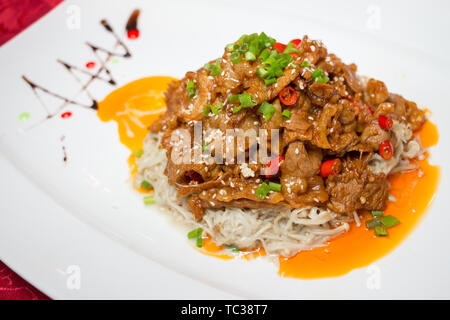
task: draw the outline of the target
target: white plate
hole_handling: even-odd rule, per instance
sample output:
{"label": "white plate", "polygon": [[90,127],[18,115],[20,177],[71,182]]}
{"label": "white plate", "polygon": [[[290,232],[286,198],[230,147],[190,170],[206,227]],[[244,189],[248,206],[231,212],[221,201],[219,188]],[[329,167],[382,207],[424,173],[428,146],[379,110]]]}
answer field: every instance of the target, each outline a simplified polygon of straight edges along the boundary
{"label": "white plate", "polygon": [[[53,298],[318,298],[448,298],[450,255],[445,246],[450,218],[445,197],[450,189],[448,176],[449,138],[449,111],[450,91],[447,87],[449,41],[448,2],[442,2],[441,8],[407,2],[378,6],[360,1],[305,3],[298,1],[278,2],[248,1],[244,3],[189,1],[169,2],[88,0],[82,1],[66,1],[16,38],[0,48],[1,75],[0,144],[1,197],[0,206],[0,259]],[[139,25],[142,37],[136,41],[125,41],[134,56],[110,67],[119,86],[141,77],[160,74],[181,77],[185,71],[196,69],[211,58],[219,56],[224,45],[245,33],[263,31],[283,41],[306,34],[323,40],[328,48],[346,61],[357,63],[361,73],[384,80],[390,89],[430,108],[440,131],[440,142],[432,151],[432,161],[442,166],[441,183],[432,208],[412,235],[391,254],[375,263],[376,268],[355,270],[342,277],[307,281],[278,277],[275,266],[265,261],[224,261],[205,256],[192,249],[181,232],[171,227],[161,214],[143,205],[141,197],[132,190],[128,182],[127,149],[119,143],[116,124],[101,122],[94,112],[74,106],[66,108],[74,113],[68,120],[55,117],[29,129],[30,125],[44,119],[46,114],[21,76],[25,75],[33,81],[58,93],[73,97],[79,88],[77,82],[56,62],[58,58],[80,66],[95,58],[83,42],[88,41],[109,49],[115,42],[98,23],[104,17],[122,36],[126,19],[134,8],[142,9]],[[100,83],[92,88],[92,94],[100,101],[113,87]],[[368,283],[375,269],[380,275],[380,286],[374,290]],[[30,120],[20,122],[17,116],[24,111],[31,114]],[[76,19],[77,12],[81,19],[80,29],[70,29]],[[55,107],[58,101],[49,99],[46,103]],[[63,163],[63,145],[69,160]]]}

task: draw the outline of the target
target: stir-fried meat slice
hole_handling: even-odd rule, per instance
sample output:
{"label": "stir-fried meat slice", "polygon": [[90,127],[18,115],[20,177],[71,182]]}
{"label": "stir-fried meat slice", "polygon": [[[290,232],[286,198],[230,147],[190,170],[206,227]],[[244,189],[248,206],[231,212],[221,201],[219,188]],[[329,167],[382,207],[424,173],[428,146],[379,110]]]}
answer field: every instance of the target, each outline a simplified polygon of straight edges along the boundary
{"label": "stir-fried meat slice", "polygon": [[322,153],[319,148],[312,147],[306,148],[304,143],[299,141],[295,141],[297,142],[290,143],[285,154],[285,159],[281,166],[281,170],[283,174],[288,174],[288,175],[306,178],[315,175],[319,174],[320,167],[322,160]]}
{"label": "stir-fried meat slice", "polygon": [[339,174],[329,176],[326,180],[326,188],[330,198],[327,206],[332,210],[339,213],[351,212],[357,210],[363,209],[370,210],[383,210],[388,197],[388,183],[384,174],[374,174],[368,166],[367,157],[362,159],[357,158],[355,159],[348,158],[343,161],[343,171]]}
{"label": "stir-fried meat slice", "polygon": [[388,98],[389,94],[388,90],[385,84],[381,81],[376,80],[372,78],[368,80],[366,89],[364,93],[364,100],[371,106],[379,104],[383,102]]}
{"label": "stir-fried meat slice", "polygon": [[[198,220],[207,208],[215,209],[228,207],[247,208],[270,208],[281,206],[300,208],[307,206],[327,206],[337,213],[346,213],[361,209],[378,210],[384,207],[388,194],[388,183],[385,175],[373,173],[368,166],[371,155],[379,151],[380,145],[388,139],[393,147],[397,145],[396,136],[390,129],[380,125],[380,116],[387,117],[417,131],[426,119],[424,111],[418,108],[416,104],[388,91],[383,81],[372,79],[365,81],[356,74],[357,68],[355,64],[346,64],[334,54],[330,54],[320,41],[311,40],[305,36],[298,47],[289,53],[282,53],[273,47],[267,48],[270,56],[287,56],[291,62],[274,71],[276,77],[270,81],[265,77],[275,60],[270,61],[257,55],[248,59],[240,50],[245,50],[238,40],[238,52],[227,49],[221,58],[209,62],[219,71],[213,74],[207,65],[196,72],[188,72],[183,79],[171,83],[166,93],[167,112],[149,128],[154,132],[163,132],[162,145],[168,152],[168,160],[165,172],[171,185],[176,186],[180,197],[188,197],[188,206]],[[271,162],[237,164],[237,140],[233,141],[232,161],[214,164],[208,163],[175,164],[169,155],[173,148],[171,138],[179,129],[186,130],[192,135],[194,131],[194,122],[202,120],[204,148],[214,156],[220,152],[215,143],[222,141],[228,130],[254,131],[265,130],[268,141],[266,146],[259,141],[266,136],[258,134],[257,143],[246,140],[244,150],[246,161],[250,158],[250,147],[256,145],[259,151],[266,147],[268,152],[275,141],[271,130],[278,130],[281,141],[274,153],[281,163],[274,174],[266,175],[266,165],[273,166]],[[320,170],[324,160],[335,157],[342,159],[342,172],[322,177]],[[257,192],[264,182],[282,186],[262,196]],[[279,100],[278,95],[286,86],[294,99],[292,103],[287,101],[284,95]],[[241,99],[230,99],[243,95],[252,102],[242,106]],[[227,154],[227,143],[220,147],[223,155]],[[195,95],[189,94],[188,86],[193,84]],[[263,102],[267,103],[264,110],[260,109]]]}

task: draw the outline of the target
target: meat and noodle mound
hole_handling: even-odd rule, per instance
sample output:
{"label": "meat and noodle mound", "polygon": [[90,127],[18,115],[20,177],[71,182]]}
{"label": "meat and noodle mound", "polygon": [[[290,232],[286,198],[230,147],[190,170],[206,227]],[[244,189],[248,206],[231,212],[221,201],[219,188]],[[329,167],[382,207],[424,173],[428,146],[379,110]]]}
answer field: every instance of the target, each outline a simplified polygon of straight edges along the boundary
{"label": "meat and noodle mound", "polygon": [[[359,216],[365,212],[374,215],[368,226],[378,236],[388,235],[388,229],[399,222],[394,216],[382,216],[388,199],[390,200],[388,175],[416,168],[410,159],[421,157],[424,151],[419,140],[412,133],[421,128],[426,118],[425,114],[415,103],[389,91],[383,81],[359,76],[355,64],[347,64],[326,49],[322,42],[303,37],[284,45],[263,33],[242,36],[238,41],[227,45],[221,58],[213,60],[195,72],[188,72],[183,79],[171,83],[166,93],[167,110],[151,127],[138,163],[137,184],[147,183],[153,185],[155,202],[195,229],[188,235],[201,247],[201,235],[208,235],[217,245],[236,250],[247,250],[263,247],[268,254],[291,256],[302,250],[324,245],[326,241],[348,230],[350,222],[359,224]],[[238,136],[242,133],[246,134],[239,145]]]}

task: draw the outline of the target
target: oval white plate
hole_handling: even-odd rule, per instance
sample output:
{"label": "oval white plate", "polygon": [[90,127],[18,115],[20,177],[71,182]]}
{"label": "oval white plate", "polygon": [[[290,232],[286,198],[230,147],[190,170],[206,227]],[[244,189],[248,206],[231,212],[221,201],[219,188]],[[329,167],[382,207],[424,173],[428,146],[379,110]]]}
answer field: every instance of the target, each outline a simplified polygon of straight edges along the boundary
{"label": "oval white plate", "polygon": [[[450,65],[445,53],[450,49],[447,23],[443,15],[449,7],[431,9],[409,4],[408,16],[397,16],[401,5],[377,7],[363,1],[347,2],[343,5],[332,2],[321,2],[322,6],[288,0],[283,4],[259,1],[236,4],[203,2],[93,1],[65,1],[40,21],[0,49],[1,76],[0,145],[1,196],[0,207],[0,258],[20,274],[53,298],[279,298],[448,298],[450,255],[445,247],[450,219],[445,209],[449,208],[445,198],[450,189],[448,182],[449,131],[448,127],[450,92],[445,86]],[[126,19],[135,7],[143,10],[139,22],[142,37],[135,41],[124,40],[134,57],[108,65],[119,85],[145,76],[162,74],[180,77],[188,70],[195,70],[205,62],[220,55],[223,47],[244,33],[263,31],[283,41],[306,34],[323,40],[329,49],[345,61],[358,63],[359,72],[385,81],[390,90],[426,106],[433,111],[433,121],[438,125],[441,137],[438,146],[432,149],[432,161],[442,166],[441,184],[432,208],[412,235],[393,252],[370,267],[353,271],[343,277],[306,281],[278,277],[275,266],[266,261],[224,261],[202,255],[191,248],[184,234],[173,228],[157,210],[143,206],[141,197],[132,190],[128,181],[127,149],[119,143],[116,123],[102,123],[93,111],[71,105],[63,109],[74,114],[66,120],[58,116],[45,120],[46,112],[21,77],[25,75],[33,81],[59,94],[73,98],[80,86],[62,66],[55,63],[58,58],[78,66],[95,59],[85,41],[110,49],[115,41],[98,23],[104,17],[122,37]],[[100,101],[113,87],[97,81],[89,90]],[[59,102],[44,95],[46,105],[54,111]],[[418,24],[403,28],[412,17],[423,17]],[[26,121],[18,121],[18,114],[27,112],[32,116]],[[422,36],[427,33],[438,39],[438,43]],[[67,163],[63,162],[64,148],[68,158]],[[373,286],[373,277],[377,277],[377,285]],[[76,29],[78,13],[80,25]]]}

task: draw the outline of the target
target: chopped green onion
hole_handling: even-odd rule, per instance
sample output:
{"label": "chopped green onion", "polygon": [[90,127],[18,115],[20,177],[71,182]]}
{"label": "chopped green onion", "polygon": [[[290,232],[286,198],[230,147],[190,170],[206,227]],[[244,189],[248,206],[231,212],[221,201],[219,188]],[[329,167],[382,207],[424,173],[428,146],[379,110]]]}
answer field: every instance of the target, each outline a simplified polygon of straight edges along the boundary
{"label": "chopped green onion", "polygon": [[281,192],[282,186],[282,185],[277,183],[271,182],[269,182],[269,187],[271,191],[274,191]]}
{"label": "chopped green onion", "polygon": [[242,108],[246,108],[255,106],[257,103],[254,97],[250,94],[237,94],[239,95],[234,95],[230,96],[229,101],[232,103],[240,102],[240,105],[234,108],[233,108],[232,112],[235,113],[239,112]]}
{"label": "chopped green onion", "polygon": [[373,211],[371,212],[372,216],[376,217],[377,216],[382,216],[383,215],[383,211]]}
{"label": "chopped green onion", "polygon": [[329,77],[325,75],[323,75],[321,76],[317,78],[316,77],[316,82],[319,83],[327,83],[329,81]]}
{"label": "chopped green onion", "polygon": [[270,192],[270,189],[269,185],[264,182],[257,188],[256,193],[256,194],[260,199],[264,200],[269,192]]}
{"label": "chopped green onion", "polygon": [[256,73],[258,77],[263,78],[268,74],[268,71],[263,68],[257,68]]}
{"label": "chopped green onion", "polygon": [[210,104],[205,105],[202,112],[205,117],[209,116],[210,111],[211,112],[216,115],[218,115],[219,111],[223,108],[223,104],[221,102],[217,102],[215,106]]}
{"label": "chopped green onion", "polygon": [[217,102],[215,106],[211,105],[210,109],[213,114],[218,115],[219,111],[223,108],[223,104],[221,102]]}
{"label": "chopped green onion", "polygon": [[202,248],[203,241],[202,237],[198,237],[196,240],[196,245],[198,248]]}
{"label": "chopped green onion", "polygon": [[290,119],[291,115],[291,114],[290,110],[286,110],[288,109],[284,110],[283,109],[282,116],[286,119]]}
{"label": "chopped green onion", "polygon": [[203,239],[202,238],[203,229],[201,228],[196,228],[188,233],[187,237],[189,238],[187,239],[196,239],[196,245],[198,248],[202,248]]}
{"label": "chopped green onion", "polygon": [[197,228],[189,232],[187,236],[189,238],[187,239],[192,239],[196,238],[201,237],[202,233],[203,233],[203,229],[201,228]]}
{"label": "chopped green onion", "polygon": [[272,117],[276,110],[274,106],[266,101],[264,101],[260,106],[258,110],[261,114],[262,113],[266,121],[269,121]]}
{"label": "chopped green onion", "polygon": [[148,196],[144,197],[144,203],[145,205],[154,204],[156,203],[153,195]]}
{"label": "chopped green onion", "polygon": [[231,250],[233,252],[240,252],[240,249],[234,245],[226,244],[225,246],[226,248]]}
{"label": "chopped green onion", "polygon": [[233,52],[230,56],[230,60],[231,60],[233,64],[237,64],[237,63],[241,62],[242,58],[241,56],[241,52],[240,51],[237,51]]}
{"label": "chopped green onion", "polygon": [[141,186],[146,189],[148,190],[152,188],[152,186],[148,181],[144,180],[141,182]]}
{"label": "chopped green onion", "polygon": [[189,80],[186,86],[186,91],[188,92],[188,96],[190,100],[191,99],[195,96],[195,86],[193,81]]}
{"label": "chopped green onion", "polygon": [[239,47],[240,46],[234,43],[231,43],[226,46],[227,51],[232,52],[236,51]]}
{"label": "chopped green onion", "polygon": [[221,72],[221,68],[220,64],[221,62],[221,58],[217,59],[215,63],[211,64],[207,64],[203,67],[206,69],[210,71],[210,76],[216,76],[220,74]]}
{"label": "chopped green onion", "polygon": [[248,61],[252,61],[256,60],[256,58],[255,54],[249,51],[245,53],[245,59]]}
{"label": "chopped green onion", "polygon": [[207,117],[209,115],[211,108],[211,104],[208,104],[204,106],[203,111],[204,112],[202,112],[205,117]]}
{"label": "chopped green onion", "polygon": [[277,80],[276,78],[271,78],[269,79],[265,79],[264,81],[265,85],[270,85],[278,81]]}
{"label": "chopped green onion", "polygon": [[294,43],[290,42],[286,47],[284,51],[282,52],[285,53],[289,53],[287,54],[294,52],[300,54],[301,54],[299,50],[295,48],[294,47]]}
{"label": "chopped green onion", "polygon": [[387,230],[386,229],[383,225],[379,225],[374,228],[375,235],[378,236],[387,236],[388,234]]}
{"label": "chopped green onion", "polygon": [[304,60],[301,64],[302,67],[309,67],[311,64],[308,62],[310,61]]}
{"label": "chopped green onion", "polygon": [[135,152],[134,154],[136,158],[140,158],[143,154],[145,152],[141,149],[136,151]]}
{"label": "chopped green onion", "polygon": [[369,229],[373,229],[377,226],[380,226],[381,225],[381,221],[377,218],[374,219],[370,220],[367,220],[366,223],[366,227]]}
{"label": "chopped green onion", "polygon": [[242,106],[237,106],[239,107],[236,107],[232,109],[232,113],[235,114],[239,112],[241,109],[242,111]]}
{"label": "chopped green onion", "polygon": [[316,79],[322,76],[323,74],[323,70],[321,68],[318,68],[312,73],[311,77],[315,79]]}
{"label": "chopped green onion", "polygon": [[268,49],[264,49],[259,56],[258,60],[259,59],[262,62],[270,56],[270,53]]}
{"label": "chopped green onion", "polygon": [[387,215],[389,216],[384,216],[379,218],[384,227],[389,228],[394,226],[400,223],[400,221],[395,217],[391,215]]}
{"label": "chopped green onion", "polygon": [[256,105],[257,104],[254,98],[251,94],[240,94],[239,96],[239,100],[242,107],[246,108],[247,107],[251,107]]}

